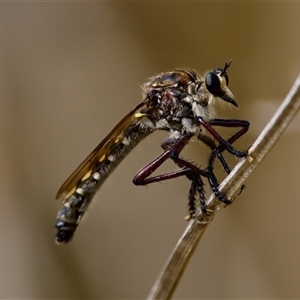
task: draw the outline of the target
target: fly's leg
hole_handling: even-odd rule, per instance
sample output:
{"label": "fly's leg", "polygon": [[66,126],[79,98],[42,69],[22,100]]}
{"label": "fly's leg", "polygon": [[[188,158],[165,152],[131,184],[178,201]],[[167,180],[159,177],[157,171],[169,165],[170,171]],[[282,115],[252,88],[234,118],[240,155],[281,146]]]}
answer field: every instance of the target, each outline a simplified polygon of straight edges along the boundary
{"label": "fly's leg", "polygon": [[134,176],[133,181],[134,185],[146,185],[151,183],[158,182],[178,177],[185,175],[185,173],[181,174],[181,172],[185,170],[179,170],[174,172],[169,173],[148,178],[157,168],[169,158],[172,158],[175,152],[178,157],[179,154],[192,137],[192,133],[184,136],[178,141],[170,147],[169,147],[158,157],[143,168]]}
{"label": "fly's leg", "polygon": [[[248,151],[241,152],[243,151],[238,151],[233,148],[231,144],[237,140],[248,131],[250,124],[249,122],[244,120],[226,119],[211,119],[208,123],[199,117],[198,120],[203,127],[205,127],[219,143],[220,145],[213,148],[214,141],[211,141],[208,136],[203,136],[204,138],[200,137],[201,142],[202,141],[212,149],[212,153],[211,154],[208,161],[208,165],[207,170],[213,174],[214,164],[216,157],[219,159],[226,173],[229,174],[231,170],[222,154],[223,151],[226,150],[235,156],[240,157],[245,157],[248,155]],[[212,126],[228,127],[232,127],[234,128],[239,127],[243,127],[241,129],[227,140],[224,140],[215,130]],[[246,186],[242,185],[241,189],[238,195],[241,193]]]}
{"label": "fly's leg", "polygon": [[[221,153],[225,150],[238,157],[243,157],[247,156],[247,152],[238,151],[230,145],[245,133],[246,133],[249,127],[249,122],[240,120],[213,119],[208,123],[200,117],[197,118],[198,123],[208,130],[214,138],[221,144],[216,148],[214,141],[207,137],[203,140],[213,150],[209,160],[208,167],[209,173],[213,175],[213,168],[216,157],[219,159],[227,173],[231,171],[226,161]],[[206,172],[198,168],[194,165],[186,161],[179,158],[179,154],[193,136],[193,134],[187,134],[178,141],[171,139],[164,141],[161,146],[165,151],[157,158],[139,171],[135,176],[132,182],[137,185],[145,185],[151,183],[178,177],[184,175],[179,172],[173,172],[148,178],[163,162],[170,158],[180,167],[184,167],[189,168],[199,174],[206,177],[211,176],[208,174],[202,174]],[[212,126],[235,127],[243,127],[243,128],[226,141],[219,134]],[[217,180],[212,180],[213,182]]]}
{"label": "fly's leg", "polygon": [[188,202],[189,210],[189,214],[184,219],[188,221],[196,216],[197,208],[196,204],[197,200],[196,198],[196,194],[198,194],[199,200],[200,208],[203,213],[208,214],[206,204],[205,192],[204,188],[204,184],[202,180],[200,175],[193,171],[189,170],[186,175],[186,176],[190,181],[191,179],[191,186],[189,192]]}
{"label": "fly's leg", "polygon": [[196,213],[197,207],[197,201],[196,197],[198,185],[197,187],[197,181],[192,178],[195,173],[188,171],[186,175],[191,181],[191,186],[189,191],[188,200],[188,205],[189,213],[185,218],[187,221],[194,217]]}
{"label": "fly's leg", "polygon": [[[191,174],[196,174],[192,176],[199,176],[197,177],[193,177],[196,179],[191,179],[187,176],[190,180],[198,181],[199,191],[200,205],[202,212],[206,214],[206,215],[210,215],[206,208],[206,202],[204,197],[201,197],[201,193],[204,193],[203,188],[203,184],[202,180],[200,183],[201,178],[200,176],[207,178],[212,190],[217,198],[222,202],[227,205],[231,205],[232,201],[228,199],[220,192],[219,188],[219,184],[216,177],[213,172],[213,170],[204,169],[206,170],[204,170],[199,168],[193,164],[185,160],[178,157],[176,153],[173,154],[175,155],[170,158],[178,165],[178,166],[187,168],[190,170]],[[202,203],[201,199],[203,199]]]}
{"label": "fly's leg", "polygon": [[[212,170],[204,170],[199,168],[193,164],[183,159],[179,158],[179,154],[191,138],[192,134],[183,137],[174,144],[172,140],[168,140],[162,144],[162,148],[167,148],[162,154],[139,171],[134,177],[133,182],[136,185],[145,185],[166,180],[186,175],[188,179],[192,181],[189,196],[189,209],[194,216],[195,206],[194,207],[196,190],[199,195],[201,210],[207,215],[206,204],[201,176],[207,178],[210,185],[214,193],[215,193],[219,200],[226,204],[231,204],[231,201],[226,198],[218,189],[218,183]],[[183,169],[172,172],[155,176],[148,178],[162,163],[169,158],[172,159],[176,165]]]}
{"label": "fly's leg", "polygon": [[[206,128],[219,143],[220,145],[214,148],[209,158],[208,164],[208,168],[213,168],[216,157],[222,160],[221,155],[224,150],[226,150],[235,156],[240,157],[246,157],[249,153],[246,151],[242,152],[234,149],[231,144],[232,144],[248,131],[250,124],[248,121],[231,119],[212,119],[207,123],[203,121],[202,125]],[[239,131],[229,138],[227,141],[222,138],[211,126],[232,127],[236,128],[237,127],[243,127]],[[224,168],[228,175],[230,171],[229,167],[227,171],[225,166]]]}
{"label": "fly's leg", "polygon": [[[220,144],[214,151],[216,150],[216,154],[214,156],[226,150],[233,155],[237,157],[246,157],[249,153],[246,151],[239,151],[234,148],[231,144],[243,135],[248,131],[250,125],[248,121],[231,119],[213,119],[208,122],[204,121],[202,117],[198,117],[197,122],[207,130],[218,142]],[[223,139],[220,135],[212,126],[231,127],[242,127],[242,129],[240,130],[229,139],[227,140]]]}
{"label": "fly's leg", "polygon": [[[210,136],[205,135],[201,135],[198,139],[208,146],[212,151],[212,153],[209,158],[209,164],[207,168],[207,169],[211,171],[213,177],[213,172],[214,166],[213,168],[214,161],[210,161],[213,154],[217,147],[217,146],[214,141]],[[227,175],[231,172],[231,170],[227,162],[223,156],[221,152],[219,152],[214,156],[213,160],[217,157],[221,163]],[[215,191],[217,192],[219,191],[215,188],[219,186],[219,184],[216,178],[211,182],[214,182],[213,186],[214,186]],[[236,195],[240,195],[241,193],[246,187],[247,186],[243,185],[242,186],[239,193]],[[228,141],[230,142],[230,138]]]}
{"label": "fly's leg", "polygon": [[[198,191],[200,202],[201,208],[206,212],[205,198],[203,188],[203,183],[199,174],[199,173],[206,177],[205,171],[197,168],[197,173],[193,171],[188,168],[183,168],[176,171],[163,174],[155,176],[148,178],[166,159],[170,158],[174,160],[174,156],[177,157],[192,136],[188,138],[184,138],[173,144],[174,140],[168,140],[161,145],[165,150],[158,158],[151,162],[137,173],[133,179],[133,183],[136,185],[145,185],[156,182],[159,182],[182,176],[186,176],[192,182],[190,187],[188,199],[189,215],[184,219],[189,220],[195,216],[196,212],[196,195]],[[179,165],[176,161],[174,162]]]}
{"label": "fly's leg", "polygon": [[[197,138],[204,143],[206,145],[212,150],[212,153],[217,147],[217,146],[214,140],[209,136],[203,134]],[[227,162],[223,156],[222,153],[217,153],[214,159],[217,157],[222,165],[223,168],[227,174],[228,175],[231,171],[231,170]],[[210,159],[209,160],[210,162]]]}

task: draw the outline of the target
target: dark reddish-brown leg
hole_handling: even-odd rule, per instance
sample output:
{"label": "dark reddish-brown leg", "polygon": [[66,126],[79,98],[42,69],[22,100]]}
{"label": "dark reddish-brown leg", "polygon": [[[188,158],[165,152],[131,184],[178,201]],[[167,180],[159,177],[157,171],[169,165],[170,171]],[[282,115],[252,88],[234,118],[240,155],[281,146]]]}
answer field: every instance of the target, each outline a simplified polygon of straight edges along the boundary
{"label": "dark reddish-brown leg", "polygon": [[[222,154],[225,149],[230,153],[238,157],[245,157],[248,153],[239,151],[233,148],[231,144],[244,134],[249,129],[249,124],[247,121],[237,120],[214,119],[207,123],[201,118],[197,118],[197,122],[201,125],[219,142],[219,146],[215,147],[214,141],[208,137],[206,138],[199,138],[213,150],[209,160],[208,166],[205,170],[199,168],[193,164],[183,159],[179,158],[179,155],[182,150],[189,141],[193,135],[189,134],[183,137],[178,141],[167,146],[167,143],[162,145],[165,150],[160,156],[139,171],[135,176],[132,182],[137,185],[145,185],[170,179],[179,177],[185,175],[188,179],[192,181],[189,193],[189,210],[191,216],[195,213],[195,198],[197,192],[199,196],[200,205],[203,212],[207,213],[206,209],[204,191],[201,176],[206,177],[213,191],[220,201],[226,204],[232,203],[219,191],[218,182],[213,172],[215,158],[218,157],[226,172],[230,174],[230,169]],[[162,163],[169,158],[172,159],[181,169],[176,171],[148,178]],[[228,140],[224,140],[212,126],[235,127],[242,127],[242,129],[235,134]]]}

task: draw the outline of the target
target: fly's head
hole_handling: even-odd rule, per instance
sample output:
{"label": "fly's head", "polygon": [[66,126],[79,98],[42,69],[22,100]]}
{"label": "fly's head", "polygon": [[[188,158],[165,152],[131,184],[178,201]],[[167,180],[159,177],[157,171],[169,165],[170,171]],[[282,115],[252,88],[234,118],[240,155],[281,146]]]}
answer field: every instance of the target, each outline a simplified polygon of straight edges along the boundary
{"label": "fly's head", "polygon": [[228,69],[232,61],[231,59],[229,62],[225,64],[224,68],[217,68],[213,71],[209,72],[205,75],[205,85],[208,92],[210,93],[211,97],[209,97],[208,105],[210,105],[215,98],[217,98],[229,103],[238,108],[238,105],[234,99],[234,97],[232,93],[229,89],[228,87],[229,83],[229,78],[227,72]]}

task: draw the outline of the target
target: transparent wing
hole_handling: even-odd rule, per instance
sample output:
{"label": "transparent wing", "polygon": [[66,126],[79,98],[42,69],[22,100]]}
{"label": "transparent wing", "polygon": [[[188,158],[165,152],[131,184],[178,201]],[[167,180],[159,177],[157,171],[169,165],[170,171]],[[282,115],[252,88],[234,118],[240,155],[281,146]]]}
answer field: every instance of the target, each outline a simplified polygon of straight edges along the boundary
{"label": "transparent wing", "polygon": [[99,160],[102,156],[106,154],[111,147],[115,144],[115,142],[122,134],[127,127],[138,121],[139,117],[138,112],[148,104],[148,100],[147,98],[142,102],[135,108],[126,115],[111,131],[90,154],[76,169],[63,184],[56,195],[56,199],[63,199],[66,195],[70,194],[73,190],[86,174],[92,171],[94,166]]}

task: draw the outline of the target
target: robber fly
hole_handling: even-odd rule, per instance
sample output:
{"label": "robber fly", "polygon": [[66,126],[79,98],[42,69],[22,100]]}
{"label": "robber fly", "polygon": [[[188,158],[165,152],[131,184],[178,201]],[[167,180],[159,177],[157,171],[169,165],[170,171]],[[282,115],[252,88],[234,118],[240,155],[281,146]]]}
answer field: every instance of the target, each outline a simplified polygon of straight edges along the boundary
{"label": "robber fly", "polygon": [[[160,156],[139,171],[133,179],[133,183],[137,185],[144,185],[182,176],[186,176],[191,182],[188,201],[189,211],[188,219],[194,217],[198,206],[206,213],[206,205],[202,177],[207,179],[213,191],[220,200],[226,204],[232,203],[218,189],[218,182],[213,172],[215,159],[219,160],[227,174],[231,171],[222,154],[224,150],[239,158],[248,156],[246,151],[238,151],[231,145],[249,129],[249,121],[229,119],[213,119],[213,107],[215,102],[222,101],[238,107],[233,95],[228,87],[229,81],[227,71],[231,63],[231,61],[222,68],[217,68],[199,77],[195,71],[182,69],[166,72],[153,77],[142,86],[143,94],[143,101],[139,104],[123,118],[71,175],[58,191],[56,198],[63,200],[63,206],[59,212],[55,226],[57,230],[56,237],[56,243],[67,243],[72,237],[94,195],[109,175],[132,149],[147,136],[157,130],[163,130],[169,132],[169,136],[161,145],[164,151]],[[207,168],[202,169],[178,156],[193,136],[207,145],[211,150]],[[170,158],[180,168],[176,171],[152,177],[149,176],[165,161]],[[239,131],[227,140],[223,139],[212,126],[235,127],[241,127]]]}

